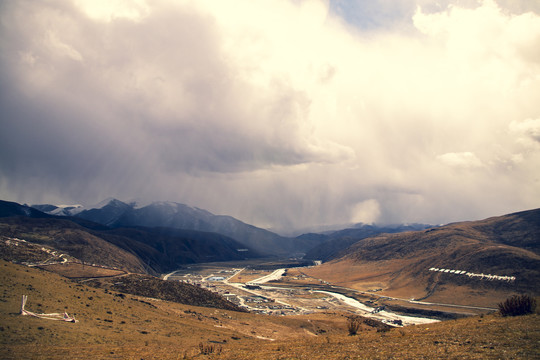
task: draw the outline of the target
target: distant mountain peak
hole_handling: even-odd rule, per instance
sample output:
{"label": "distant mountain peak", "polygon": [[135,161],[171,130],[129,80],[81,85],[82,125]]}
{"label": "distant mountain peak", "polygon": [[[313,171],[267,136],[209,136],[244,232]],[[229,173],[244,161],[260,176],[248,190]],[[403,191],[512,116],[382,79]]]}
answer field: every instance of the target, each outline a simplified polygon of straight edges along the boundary
{"label": "distant mountain peak", "polygon": [[117,199],[112,198],[106,205],[103,206],[129,206],[129,205]]}
{"label": "distant mountain peak", "polygon": [[128,204],[134,209],[140,209],[153,204],[156,201],[140,198],[133,198],[126,202]]}
{"label": "distant mountain peak", "polygon": [[261,254],[281,255],[305,252],[306,248],[312,246],[310,242],[282,237],[266,230],[245,223],[230,216],[216,215],[206,210],[172,201],[160,201],[148,202],[138,199],[126,202],[112,198],[108,198],[93,207],[80,212],[77,217],[114,228],[139,226],[152,228],[159,227],[218,233],[239,241],[243,247],[252,249]]}
{"label": "distant mountain peak", "polygon": [[206,211],[206,210],[199,209],[185,204],[172,201],[151,201],[143,199],[137,198],[125,202],[130,206],[135,210],[136,210],[151,206],[152,207],[167,207],[176,209],[180,208],[185,209],[199,210]]}
{"label": "distant mountain peak", "polygon": [[149,205],[151,204],[149,203],[148,203],[140,201],[131,201],[127,203],[134,209],[140,209]]}
{"label": "distant mountain peak", "polygon": [[72,216],[84,210],[84,206],[79,204],[69,205],[63,204],[59,205],[43,204],[35,204],[30,206],[31,207],[38,210],[51,215],[64,216]]}
{"label": "distant mountain peak", "polygon": [[174,202],[170,201],[155,201],[151,203],[147,206],[161,207],[178,208],[179,206],[187,208],[191,208],[191,207],[187,205]]}
{"label": "distant mountain peak", "polygon": [[55,205],[39,205],[36,209],[52,215],[72,216],[112,228],[131,227],[166,228],[189,230],[211,233],[219,233],[237,241],[242,244],[240,248],[249,248],[260,254],[269,255],[287,255],[304,253],[320,240],[287,238],[258,227],[246,223],[227,215],[216,215],[207,210],[172,201],[158,201],[150,202],[138,199],[126,202],[110,197],[92,206],[75,208],[76,214],[65,211],[69,208],[62,208]]}
{"label": "distant mountain peak", "polygon": [[92,205],[87,207],[87,209],[98,209],[102,208],[111,202],[112,201],[117,199],[111,198],[113,197],[109,197],[105,199],[96,204]]}
{"label": "distant mountain peak", "polygon": [[84,206],[80,204],[65,205],[67,204],[59,204],[61,205],[56,205],[57,207],[62,208],[81,208]]}

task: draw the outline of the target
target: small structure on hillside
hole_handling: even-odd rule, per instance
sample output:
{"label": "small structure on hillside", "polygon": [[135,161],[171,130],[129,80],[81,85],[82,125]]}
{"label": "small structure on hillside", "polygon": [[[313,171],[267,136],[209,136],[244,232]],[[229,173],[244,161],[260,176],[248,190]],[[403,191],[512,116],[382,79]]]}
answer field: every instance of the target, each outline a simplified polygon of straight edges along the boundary
{"label": "small structure on hillside", "polygon": [[21,309],[20,311],[21,315],[33,316],[35,317],[52,320],[62,321],[75,323],[78,322],[75,318],[68,315],[67,312],[61,313],[57,313],[39,314],[25,310],[25,306],[27,301],[27,296],[23,294],[22,298]]}

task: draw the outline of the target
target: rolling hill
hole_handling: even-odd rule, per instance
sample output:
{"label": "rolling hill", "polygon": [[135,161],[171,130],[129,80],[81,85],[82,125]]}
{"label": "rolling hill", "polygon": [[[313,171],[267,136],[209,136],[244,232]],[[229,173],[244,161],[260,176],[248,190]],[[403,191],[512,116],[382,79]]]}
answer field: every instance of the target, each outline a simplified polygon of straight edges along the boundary
{"label": "rolling hill", "polygon": [[339,284],[361,290],[381,289],[382,294],[399,297],[421,299],[426,301],[483,305],[492,306],[513,293],[526,293],[539,294],[540,272],[540,209],[536,209],[483,220],[457,223],[421,231],[392,234],[383,234],[359,240],[346,249],[335,255],[334,259],[316,268],[309,269],[306,273]]}
{"label": "rolling hill", "polygon": [[10,202],[0,201],[0,213],[5,217],[0,217],[0,235],[9,238],[18,238],[63,252],[85,263],[93,263],[134,272],[157,274],[174,270],[184,264],[201,262],[239,260],[261,256],[259,254],[236,241],[221,234],[189,230],[161,228],[110,228],[81,218],[52,216],[26,206]]}
{"label": "rolling hill", "polygon": [[359,224],[355,227],[323,234],[304,234],[298,237],[302,239],[308,238],[315,239],[323,242],[309,250],[304,257],[305,259],[327,261],[333,258],[359,240],[364,238],[371,237],[384,233],[398,233],[402,232],[423,230],[432,227],[431,225],[419,224],[405,225],[383,226]]}

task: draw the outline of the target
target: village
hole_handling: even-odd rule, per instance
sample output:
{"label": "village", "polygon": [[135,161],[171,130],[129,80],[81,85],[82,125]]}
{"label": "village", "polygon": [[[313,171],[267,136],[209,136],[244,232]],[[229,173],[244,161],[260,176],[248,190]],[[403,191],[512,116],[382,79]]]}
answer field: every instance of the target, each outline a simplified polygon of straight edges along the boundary
{"label": "village", "polygon": [[205,288],[211,291],[218,293],[247,311],[266,315],[283,316],[303,315],[318,312],[332,312],[336,311],[365,316],[374,318],[391,325],[396,326],[435,322],[439,320],[399,315],[385,310],[385,306],[378,306],[376,301],[367,301],[366,304],[342,294],[333,292],[334,287],[327,282],[319,279],[308,278],[304,275],[287,276],[287,269],[281,268],[273,270],[260,270],[248,268],[220,268],[215,266],[194,265],[163,276],[165,280],[181,281]]}
{"label": "village", "polygon": [[[208,274],[194,273],[186,273],[181,275],[177,272],[167,277],[166,280],[175,280],[184,282],[205,288],[221,295],[233,303],[246,310],[251,312],[270,315],[294,315],[311,313],[314,311],[303,307],[294,305],[284,301],[285,299],[290,300],[293,292],[300,296],[300,290],[274,289],[262,288],[257,281],[252,281],[244,283],[231,281],[236,275],[247,270],[244,268],[234,268],[232,269],[220,269]],[[261,278],[268,276],[268,271],[257,271]],[[259,283],[264,283],[264,280]]]}

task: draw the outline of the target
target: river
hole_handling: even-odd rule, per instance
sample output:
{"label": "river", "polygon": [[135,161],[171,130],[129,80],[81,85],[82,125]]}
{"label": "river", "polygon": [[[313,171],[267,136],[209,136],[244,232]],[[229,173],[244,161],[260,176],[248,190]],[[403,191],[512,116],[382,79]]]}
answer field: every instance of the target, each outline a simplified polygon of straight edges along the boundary
{"label": "river", "polygon": [[356,308],[360,311],[362,316],[371,318],[379,320],[385,322],[391,322],[395,320],[401,320],[404,326],[405,325],[428,324],[429,323],[439,322],[439,320],[427,318],[419,317],[415,317],[400,315],[384,310],[379,311],[374,313],[375,309],[364,304],[355,299],[346,296],[342,294],[319,290],[315,290],[314,292],[323,293],[330,295],[338,299],[348,305]]}

